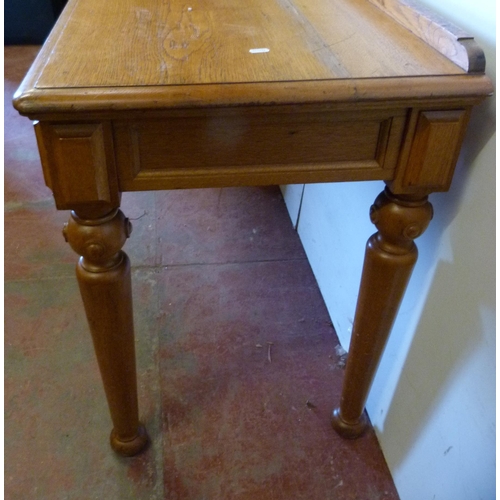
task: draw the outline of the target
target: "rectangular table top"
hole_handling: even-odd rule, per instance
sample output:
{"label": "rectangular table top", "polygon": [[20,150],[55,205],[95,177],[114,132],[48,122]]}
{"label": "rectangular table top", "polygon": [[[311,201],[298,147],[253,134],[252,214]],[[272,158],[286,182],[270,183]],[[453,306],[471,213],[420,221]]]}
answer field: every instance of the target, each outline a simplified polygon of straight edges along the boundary
{"label": "rectangular table top", "polygon": [[487,94],[492,89],[484,76],[470,74],[458,64],[454,52],[464,49],[453,37],[459,40],[467,37],[455,31],[450,42],[447,30],[427,19],[397,0],[122,0],[70,0],[66,8],[15,98],[15,105],[21,113],[36,117],[44,113],[106,110],[167,108],[205,105],[210,106],[373,100],[449,96],[474,96]]}
{"label": "rectangular table top", "polygon": [[424,75],[463,74],[461,69],[366,0],[187,0],[178,1],[138,0],[105,1],[99,0],[73,0],[67,10],[47,62],[41,70],[36,86],[40,88],[115,86],[141,86],[288,81],[351,78],[398,77]]}

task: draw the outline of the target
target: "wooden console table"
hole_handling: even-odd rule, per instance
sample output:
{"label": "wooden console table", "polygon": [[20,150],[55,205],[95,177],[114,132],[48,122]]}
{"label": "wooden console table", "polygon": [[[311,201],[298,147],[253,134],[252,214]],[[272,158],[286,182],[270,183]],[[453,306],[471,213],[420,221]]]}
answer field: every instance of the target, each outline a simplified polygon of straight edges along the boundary
{"label": "wooden console table", "polygon": [[79,256],[77,275],[113,422],[111,445],[117,453],[128,456],[141,452],[149,439],[138,415],[129,258],[121,249],[132,226],[119,209],[121,191],[321,182],[384,180],[387,186],[371,208],[370,216],[378,231],[368,242],[341,403],[333,413],[332,425],[342,436],[357,437],[367,425],[363,405],[417,256],[414,239],[423,233],[432,217],[432,208],[427,198],[431,192],[448,190],[472,107],[492,92],[491,82],[484,75],[484,55],[470,36],[403,0],[169,0],[71,0],[15,96],[14,106],[33,120],[46,182],[53,192],[58,210],[73,210],[63,235]]}

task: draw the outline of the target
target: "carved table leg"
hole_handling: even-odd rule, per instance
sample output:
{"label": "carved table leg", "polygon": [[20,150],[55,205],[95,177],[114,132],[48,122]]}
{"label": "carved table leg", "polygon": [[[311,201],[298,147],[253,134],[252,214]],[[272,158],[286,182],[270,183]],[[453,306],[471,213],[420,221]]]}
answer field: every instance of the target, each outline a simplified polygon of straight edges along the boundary
{"label": "carved table leg", "polygon": [[90,328],[114,428],[110,438],[112,448],[119,454],[125,456],[135,455],[146,446],[148,439],[145,429],[138,420],[138,409],[130,269],[130,263],[127,256],[121,249],[131,231],[131,224],[117,208],[103,218],[83,219],[73,212],[63,231],[65,237],[73,249],[81,256],[77,265],[76,273]]}
{"label": "carved table leg", "polygon": [[362,277],[346,369],[340,407],[334,410],[332,418],[332,426],[342,437],[355,438],[362,434],[366,428],[367,420],[364,410],[366,399],[383,351],[402,299],[418,254],[416,246],[413,241],[425,231],[432,217],[432,207],[426,197],[404,196],[395,196],[387,188],[377,198],[369,213],[372,221],[379,231],[370,237],[367,244]]}

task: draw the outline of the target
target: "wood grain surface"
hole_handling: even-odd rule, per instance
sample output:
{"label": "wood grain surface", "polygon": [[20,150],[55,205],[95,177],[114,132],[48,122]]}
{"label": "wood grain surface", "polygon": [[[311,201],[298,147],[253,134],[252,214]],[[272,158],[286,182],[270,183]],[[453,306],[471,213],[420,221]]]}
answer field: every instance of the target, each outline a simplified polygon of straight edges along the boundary
{"label": "wood grain surface", "polygon": [[[255,0],[251,2],[222,0],[196,0],[161,2],[154,0],[123,0],[119,2],[104,2],[100,0],[71,0],[46,50],[50,52],[36,82],[36,88],[67,88],[105,86],[145,86],[244,82],[263,82],[453,74],[462,74],[462,70],[366,0],[322,0],[311,2],[300,0]],[[252,54],[252,49],[267,49]]]}
{"label": "wood grain surface", "polygon": [[478,72],[483,74],[485,70],[485,58],[483,52],[471,35],[443,18],[424,6],[413,0],[368,0],[377,6],[403,26],[419,37],[466,71],[470,73]]}
{"label": "wood grain surface", "polygon": [[316,108],[297,111],[286,107],[279,112],[270,108],[257,108],[249,112],[220,112],[201,115],[194,113],[165,120],[157,119],[117,121],[114,126],[114,143],[116,151],[116,163],[121,191],[193,187],[253,185],[310,180],[321,181],[390,179],[393,175],[406,122],[406,110],[394,110],[367,112],[332,112]]}

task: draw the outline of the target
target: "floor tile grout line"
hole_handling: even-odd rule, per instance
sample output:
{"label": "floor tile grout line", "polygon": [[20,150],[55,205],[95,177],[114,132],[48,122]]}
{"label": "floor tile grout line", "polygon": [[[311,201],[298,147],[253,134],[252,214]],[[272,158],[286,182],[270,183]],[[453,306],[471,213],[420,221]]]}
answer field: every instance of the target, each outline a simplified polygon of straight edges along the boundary
{"label": "floor tile grout line", "polygon": [[16,278],[12,279],[4,278],[4,283],[7,284],[24,283],[28,283],[44,281],[53,281],[65,279],[74,279],[76,283],[76,277],[74,273],[71,274],[58,276],[44,276],[40,277],[20,278]]}
{"label": "floor tile grout line", "polygon": [[[161,259],[158,263],[159,248],[158,233],[158,229],[157,206],[157,201],[158,197],[156,191],[154,191],[153,196],[153,212],[154,234],[154,267],[157,267],[159,263],[161,266]],[[161,253],[160,256],[161,258]]]}
{"label": "floor tile grout line", "polygon": [[[239,265],[264,263],[295,262],[301,262],[308,261],[307,257],[300,257],[302,258],[280,259],[268,259],[244,261],[216,262],[200,263],[170,264],[151,265],[141,264],[134,265],[133,262],[131,268],[132,273],[138,270],[159,269],[176,268],[189,267],[216,266]],[[23,278],[4,278],[4,284],[15,283],[27,283],[41,281],[53,281],[65,279],[76,279],[74,273],[57,276],[39,276]]]}
{"label": "floor tile grout line", "polygon": [[46,197],[28,201],[24,200],[18,201],[4,200],[4,214],[13,214],[22,212],[30,210],[35,211],[56,210],[53,202],[53,198]]}
{"label": "floor tile grout line", "polygon": [[[167,495],[165,481],[165,441],[166,437],[163,431],[163,426],[164,418],[168,418],[168,415],[165,415],[163,402],[164,392],[161,374],[161,357],[160,353],[161,349],[161,338],[160,340],[161,325],[162,324],[156,324],[156,351],[157,384],[159,396],[159,416],[160,420],[158,424],[158,431],[160,435],[160,439],[159,440],[161,461],[159,474],[161,483],[160,489],[164,499]],[[156,294],[156,316],[161,323],[162,316],[158,313],[161,309],[161,296],[159,283],[158,279],[155,280]],[[153,271],[158,274],[157,268]]]}
{"label": "floor tile grout line", "polygon": [[132,271],[142,269],[162,269],[173,268],[190,267],[215,266],[236,265],[255,264],[262,263],[297,262],[301,262],[308,261],[307,257],[300,257],[302,258],[279,259],[266,259],[258,260],[240,261],[218,262],[209,262],[205,263],[201,262],[185,263],[170,264],[152,265],[132,265]]}
{"label": "floor tile grout line", "polygon": [[[161,459],[159,479],[161,481],[160,488],[163,498],[166,498],[167,494],[165,480],[165,440],[170,436],[165,436],[164,427],[164,419],[169,417],[165,414],[163,402],[164,392],[161,375],[160,337],[161,325],[157,323],[156,334],[157,357],[156,361],[157,374],[157,384],[159,395],[159,419],[158,428],[160,445],[159,455]],[[154,265],[152,269],[157,276],[162,264],[162,253],[159,251],[160,245],[158,233],[158,227],[157,206],[158,194],[155,190],[153,194],[153,212],[154,234]],[[158,314],[161,309],[161,296],[158,278],[155,279],[156,295],[156,316],[161,323],[161,316]],[[132,274],[136,269],[140,270],[142,266],[132,266]]]}

